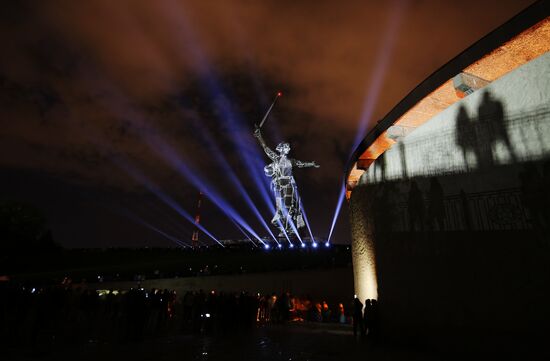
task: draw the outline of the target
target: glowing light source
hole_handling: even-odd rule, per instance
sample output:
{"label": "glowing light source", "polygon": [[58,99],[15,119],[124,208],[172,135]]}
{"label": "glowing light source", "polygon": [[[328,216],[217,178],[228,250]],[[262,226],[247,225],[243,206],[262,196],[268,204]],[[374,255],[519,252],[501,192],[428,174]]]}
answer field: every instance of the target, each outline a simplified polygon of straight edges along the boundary
{"label": "glowing light source", "polygon": [[279,242],[278,247],[278,248],[282,248],[282,246]]}
{"label": "glowing light source", "polygon": [[317,248],[318,246],[319,245],[315,242],[313,242],[312,245],[313,248]]}
{"label": "glowing light source", "polygon": [[264,247],[266,250],[270,249],[269,243],[268,245],[267,242],[264,246]]}
{"label": "glowing light source", "polygon": [[325,247],[329,247],[330,245],[331,244],[327,241],[325,244]]}
{"label": "glowing light source", "polygon": [[277,94],[278,97],[281,97],[282,96],[282,92],[280,90]]}
{"label": "glowing light source", "polygon": [[306,244],[305,243],[301,243],[301,247],[304,248],[306,247]]}

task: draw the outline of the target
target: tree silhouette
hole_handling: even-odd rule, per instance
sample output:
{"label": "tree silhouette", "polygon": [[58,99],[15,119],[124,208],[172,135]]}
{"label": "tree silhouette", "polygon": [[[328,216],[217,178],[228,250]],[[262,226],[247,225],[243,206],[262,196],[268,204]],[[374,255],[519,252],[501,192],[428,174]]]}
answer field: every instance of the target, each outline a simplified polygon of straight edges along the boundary
{"label": "tree silhouette", "polygon": [[47,227],[46,220],[42,212],[38,209],[31,205],[23,203],[11,201],[0,202],[0,250],[7,252],[14,252],[23,251],[32,253],[33,252],[42,251],[56,248],[50,231]]}

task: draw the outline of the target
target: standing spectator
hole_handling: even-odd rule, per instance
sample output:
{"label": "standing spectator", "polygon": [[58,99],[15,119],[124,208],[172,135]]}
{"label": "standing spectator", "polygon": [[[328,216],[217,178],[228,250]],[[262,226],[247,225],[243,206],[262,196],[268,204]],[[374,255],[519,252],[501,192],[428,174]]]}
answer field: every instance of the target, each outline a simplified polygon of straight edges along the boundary
{"label": "standing spectator", "polygon": [[364,334],[363,313],[363,305],[357,297],[355,297],[353,303],[353,328],[354,338],[355,336],[356,338],[358,330],[361,334]]}
{"label": "standing spectator", "polygon": [[323,301],[322,306],[322,321],[325,322],[330,322],[331,320],[331,311],[326,301]]}
{"label": "standing spectator", "polygon": [[345,324],[347,320],[346,321],[346,316],[344,306],[342,303],[339,303],[338,308],[338,322],[341,324]]}

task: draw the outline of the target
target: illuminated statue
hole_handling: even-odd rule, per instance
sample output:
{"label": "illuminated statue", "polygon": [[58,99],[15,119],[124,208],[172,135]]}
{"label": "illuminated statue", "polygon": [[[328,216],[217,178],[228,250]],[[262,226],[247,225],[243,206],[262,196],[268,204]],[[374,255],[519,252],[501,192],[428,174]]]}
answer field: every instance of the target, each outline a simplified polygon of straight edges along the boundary
{"label": "illuminated statue", "polygon": [[283,237],[285,233],[289,236],[299,231],[304,225],[304,221],[303,217],[296,185],[292,172],[293,167],[303,168],[310,167],[320,168],[315,162],[304,162],[287,157],[290,150],[290,145],[285,142],[279,143],[276,148],[277,153],[267,146],[261,134],[260,128],[265,120],[265,116],[260,126],[255,128],[254,135],[258,140],[263,149],[272,162],[263,168],[266,175],[272,178],[271,186],[275,196],[276,202],[276,212],[271,222],[272,224],[280,229],[279,237]]}

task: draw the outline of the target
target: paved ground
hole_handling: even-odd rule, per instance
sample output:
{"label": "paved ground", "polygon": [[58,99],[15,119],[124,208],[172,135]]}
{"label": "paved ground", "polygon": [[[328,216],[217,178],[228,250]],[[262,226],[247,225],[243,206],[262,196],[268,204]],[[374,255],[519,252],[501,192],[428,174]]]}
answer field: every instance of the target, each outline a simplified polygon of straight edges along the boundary
{"label": "paved ground", "polygon": [[[500,355],[475,354],[465,355],[457,351],[443,353],[427,350],[407,348],[376,344],[362,338],[354,338],[350,326],[320,324],[289,324],[259,327],[251,332],[217,337],[184,335],[159,337],[138,343],[114,344],[91,342],[85,345],[53,348],[38,351],[8,349],[5,361],[36,361],[40,360],[71,361],[126,360],[137,361],[194,360],[201,361],[222,360],[226,361],[237,360],[298,361],[366,360],[465,360],[482,358],[486,360],[507,358],[505,349]],[[510,359],[541,359],[537,357],[520,357],[528,354],[523,354],[518,358],[510,354]]]}

